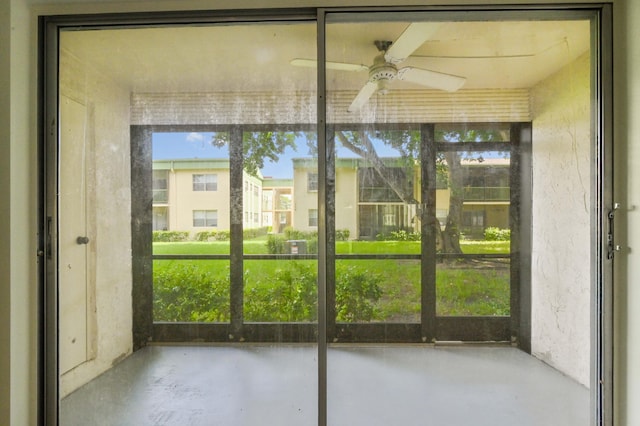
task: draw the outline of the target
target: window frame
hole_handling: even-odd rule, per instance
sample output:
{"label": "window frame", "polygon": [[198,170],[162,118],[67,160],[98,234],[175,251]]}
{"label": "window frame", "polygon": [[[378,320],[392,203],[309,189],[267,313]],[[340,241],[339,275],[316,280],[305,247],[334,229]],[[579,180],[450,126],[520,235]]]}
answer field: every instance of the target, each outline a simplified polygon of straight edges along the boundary
{"label": "window frame", "polygon": [[[218,184],[217,173],[192,173],[192,191],[197,192],[216,192]],[[204,181],[200,182],[196,182],[197,178],[200,178]]]}

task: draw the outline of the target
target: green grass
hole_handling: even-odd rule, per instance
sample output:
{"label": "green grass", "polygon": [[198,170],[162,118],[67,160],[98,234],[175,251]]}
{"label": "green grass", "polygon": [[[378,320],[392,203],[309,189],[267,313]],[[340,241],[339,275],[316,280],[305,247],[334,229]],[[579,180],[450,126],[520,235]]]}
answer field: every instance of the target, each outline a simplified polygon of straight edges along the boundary
{"label": "green grass", "polygon": [[[509,263],[486,261],[446,261],[436,266],[436,315],[509,315]],[[394,322],[418,322],[420,317],[420,281],[421,269],[419,260],[364,260],[336,260],[336,266],[353,267],[379,279],[382,295],[375,305],[374,320]],[[266,260],[244,260],[245,299],[252,297],[264,297],[267,304],[273,296],[269,294],[268,288],[274,275],[296,263],[315,266],[316,260]],[[340,254],[420,254],[420,242],[374,241],[342,241],[336,243],[336,251]],[[154,243],[153,248],[154,254],[230,254],[228,242],[200,242]],[[229,279],[229,260],[155,260],[153,273],[160,273],[180,264],[190,264],[218,279]],[[461,241],[463,252],[471,254],[509,254],[509,241]],[[267,254],[265,238],[243,242],[245,254]]]}
{"label": "green grass", "polygon": [[[336,253],[341,254],[355,253],[360,254],[420,254],[420,242],[412,241],[338,241],[336,245]],[[230,254],[230,244],[227,240],[219,242],[157,242],[153,244],[153,254]],[[510,247],[509,241],[484,241],[462,240],[461,245],[464,254],[508,254]],[[267,254],[266,239],[265,237],[252,240],[244,241],[243,245],[245,254]]]}

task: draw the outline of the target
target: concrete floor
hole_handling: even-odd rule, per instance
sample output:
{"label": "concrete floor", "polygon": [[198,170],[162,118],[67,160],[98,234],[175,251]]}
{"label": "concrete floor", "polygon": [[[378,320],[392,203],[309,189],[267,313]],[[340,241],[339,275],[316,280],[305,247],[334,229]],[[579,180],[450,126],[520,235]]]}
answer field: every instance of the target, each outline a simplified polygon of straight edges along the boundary
{"label": "concrete floor", "polygon": [[[589,424],[590,395],[588,390],[540,361],[516,349],[508,347],[438,347],[413,345],[367,346],[330,346],[328,354],[328,424],[332,426],[405,426],[418,425],[449,426],[489,425],[494,426],[584,426]],[[136,353],[109,371],[65,398],[61,403],[60,424],[64,426],[188,425],[255,425],[300,426],[317,424],[317,351],[314,346],[296,345],[274,346],[245,344],[233,346],[150,346]]]}

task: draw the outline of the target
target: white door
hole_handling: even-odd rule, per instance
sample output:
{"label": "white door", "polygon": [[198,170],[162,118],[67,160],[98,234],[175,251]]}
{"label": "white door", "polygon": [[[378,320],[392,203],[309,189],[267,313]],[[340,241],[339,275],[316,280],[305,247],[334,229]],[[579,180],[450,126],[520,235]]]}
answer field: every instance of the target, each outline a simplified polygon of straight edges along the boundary
{"label": "white door", "polygon": [[66,97],[61,97],[60,112],[61,121],[60,134],[59,238],[59,351],[60,373],[64,373],[81,364],[87,360],[87,296],[87,248],[91,241],[87,233],[86,196],[87,196],[85,135],[86,125],[86,106]]}

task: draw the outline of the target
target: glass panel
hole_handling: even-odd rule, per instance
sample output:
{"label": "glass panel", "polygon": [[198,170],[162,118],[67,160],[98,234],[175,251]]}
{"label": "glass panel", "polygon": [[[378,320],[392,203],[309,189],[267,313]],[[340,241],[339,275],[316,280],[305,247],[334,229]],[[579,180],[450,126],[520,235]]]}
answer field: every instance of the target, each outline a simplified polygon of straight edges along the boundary
{"label": "glass panel", "polygon": [[[266,132],[245,132],[243,138],[243,251],[245,255],[243,278],[244,282],[244,310],[245,320],[251,322],[317,322],[317,255],[318,251],[317,148],[315,132]],[[262,218],[268,221],[261,223],[253,222]],[[258,256],[261,260],[249,260]]]}
{"label": "glass panel", "polygon": [[[230,322],[229,299],[229,262],[216,260],[155,260],[153,267],[154,280],[153,303],[153,317],[155,322],[207,322],[226,323]],[[192,247],[182,247],[184,254],[194,254],[200,251]],[[158,252],[166,251],[172,254],[176,252],[175,247],[161,247]],[[206,243],[206,247],[212,243]]]}
{"label": "glass panel", "polygon": [[[581,235],[589,235],[589,180],[590,112],[590,22],[569,20],[536,20],[535,13],[523,20],[500,20],[498,14],[412,13],[348,13],[328,13],[326,32],[327,119],[335,144],[335,191],[328,196],[335,203],[336,253],[336,262],[327,288],[335,287],[335,331],[328,348],[328,424],[339,425],[350,415],[359,424],[467,424],[478,420],[495,425],[559,423],[577,425],[589,422],[589,362],[584,358],[579,368],[571,364],[570,348],[589,353],[588,297],[572,300],[573,286],[565,282],[571,271],[551,259],[560,252],[589,277],[589,254],[572,255],[572,242],[551,237],[554,227],[566,222]],[[523,405],[503,406],[518,391],[537,395],[557,411],[534,414]],[[541,394],[528,380],[506,383],[504,377],[518,377],[539,363],[538,357],[551,366],[540,379],[551,392]],[[350,276],[363,288],[376,289],[357,299],[357,289],[340,293]],[[449,341],[491,342],[491,346],[439,347]],[[383,343],[401,341],[433,343],[436,347],[400,347]],[[500,372],[475,380],[478,371],[487,372],[490,365],[500,365]],[[358,309],[355,315],[342,307],[345,293]],[[583,296],[589,295],[588,277],[583,287],[570,278]],[[349,229],[349,241],[339,241],[338,229]],[[556,201],[564,206],[561,220],[552,206]],[[549,327],[557,339],[552,343],[544,338]],[[376,342],[380,345],[356,346],[348,342]],[[569,219],[579,209],[579,225]],[[449,395],[456,394],[458,401],[451,405]],[[560,318],[574,329],[553,321]],[[429,373],[429,365],[437,365],[437,371]],[[577,148],[575,159],[566,157]],[[572,335],[579,328],[582,338]],[[474,389],[469,395],[459,389]]]}
{"label": "glass panel", "polygon": [[[510,208],[511,164],[509,151],[440,151],[437,160],[445,185],[436,191],[436,208],[441,234],[441,251],[444,256],[437,266],[436,279],[437,315],[467,316],[472,315],[508,315],[510,310],[510,238],[512,226],[517,226],[518,222],[512,223],[513,216]],[[494,132],[489,126],[479,130],[467,127],[461,133],[449,131],[449,139],[466,140],[471,138],[488,139]]]}
{"label": "glass panel", "polygon": [[511,142],[510,128],[509,124],[503,123],[440,123],[435,126],[435,142],[455,143],[468,142],[478,143],[487,142]]}
{"label": "glass panel", "polygon": [[[313,162],[317,174],[315,70],[292,67],[289,60],[303,54],[315,57],[316,25],[313,21],[289,22],[278,17],[277,22],[229,23],[221,25],[125,27],[84,30],[63,30],[60,35],[61,230],[61,257],[67,266],[60,278],[60,424],[159,425],[257,424],[266,419],[278,425],[312,425],[317,423],[317,245],[310,236],[317,231],[317,223],[309,224],[309,211],[317,208],[317,186],[308,200],[294,199],[294,161]],[[283,236],[287,253],[270,251]]]}
{"label": "glass panel", "polygon": [[163,187],[165,199],[158,201],[155,186],[153,206],[154,214],[153,254],[166,256],[179,255],[193,260],[168,260],[158,259],[154,260],[153,277],[154,321],[187,322],[230,322],[229,296],[230,292],[229,260],[197,260],[202,255],[230,255],[229,209],[224,207],[229,201],[229,153],[227,145],[217,141],[228,139],[228,132],[157,132],[152,135],[152,161],[154,185]]}
{"label": "glass panel", "polygon": [[420,133],[415,131],[381,130],[372,128],[360,130],[341,130],[336,132],[335,168],[336,180],[335,194],[336,212],[335,222],[336,232],[336,253],[344,259],[336,262],[335,279],[336,321],[341,322],[419,322],[420,310],[420,262],[415,260],[421,253],[419,220],[420,180]]}

